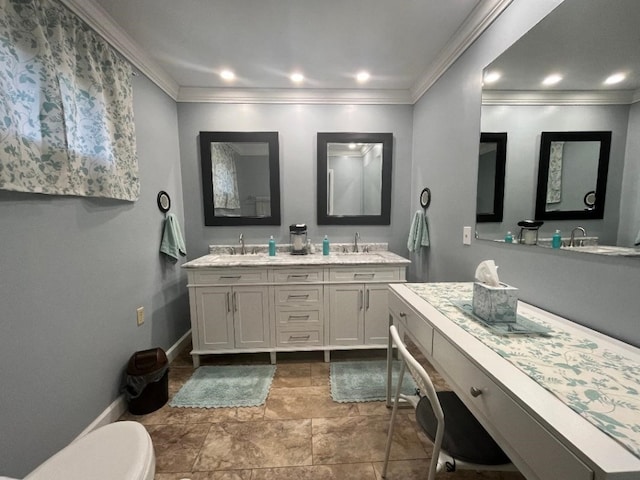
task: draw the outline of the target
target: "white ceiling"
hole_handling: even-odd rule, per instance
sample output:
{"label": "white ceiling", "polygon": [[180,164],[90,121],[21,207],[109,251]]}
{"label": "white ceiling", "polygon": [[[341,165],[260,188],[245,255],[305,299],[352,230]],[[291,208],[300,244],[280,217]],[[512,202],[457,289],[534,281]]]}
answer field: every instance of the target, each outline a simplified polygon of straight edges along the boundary
{"label": "white ceiling", "polygon": [[[500,80],[494,84],[484,86],[485,90],[546,90],[595,91],[604,89],[633,91],[640,89],[640,0],[566,0],[487,67],[487,71],[498,71],[502,73]],[[603,87],[604,79],[615,72],[623,72],[628,75],[622,83]],[[540,81],[552,72],[563,76],[563,80],[554,86],[541,88]]]}
{"label": "white ceiling", "polygon": [[[179,101],[216,100],[222,101],[272,99],[311,99],[318,97],[374,103],[414,103],[499,14],[512,0],[186,0],[62,0],[117,46],[141,70]],[[301,86],[293,85],[288,77],[295,69],[302,72],[306,79]],[[232,83],[226,83],[218,75],[224,69],[232,69],[238,78]],[[359,70],[367,70],[372,76],[366,84],[358,84],[354,77]]]}
{"label": "white ceiling", "polygon": [[[494,83],[484,83],[482,101],[486,105],[624,105],[640,102],[640,0],[564,0],[561,4],[489,65],[484,71],[502,73],[500,79]],[[562,75],[562,81],[552,86],[542,86],[540,81],[550,74]],[[614,73],[624,73],[627,77],[620,83],[608,85],[603,84],[604,80]]]}

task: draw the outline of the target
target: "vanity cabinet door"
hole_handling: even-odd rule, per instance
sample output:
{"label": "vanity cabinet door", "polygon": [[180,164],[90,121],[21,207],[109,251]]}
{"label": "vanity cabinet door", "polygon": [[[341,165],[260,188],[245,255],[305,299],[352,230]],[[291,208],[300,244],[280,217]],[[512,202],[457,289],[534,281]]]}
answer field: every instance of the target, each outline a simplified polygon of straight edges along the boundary
{"label": "vanity cabinet door", "polygon": [[364,289],[362,284],[346,284],[344,285],[334,285],[329,287],[330,318],[329,319],[330,323],[329,327],[330,343],[334,345],[362,345],[364,340]]}
{"label": "vanity cabinet door", "polygon": [[269,329],[269,316],[268,287],[264,286],[238,286],[232,288],[235,338],[235,348],[254,348],[271,347]]}
{"label": "vanity cabinet door", "polygon": [[388,284],[365,284],[364,289],[365,293],[364,318],[364,343],[373,345],[377,344],[382,345],[387,345],[389,333]]}
{"label": "vanity cabinet door", "polygon": [[193,335],[194,349],[198,350],[207,349],[229,349],[234,348],[234,331],[232,305],[231,288],[227,287],[197,287],[194,294],[195,302],[197,335]]}

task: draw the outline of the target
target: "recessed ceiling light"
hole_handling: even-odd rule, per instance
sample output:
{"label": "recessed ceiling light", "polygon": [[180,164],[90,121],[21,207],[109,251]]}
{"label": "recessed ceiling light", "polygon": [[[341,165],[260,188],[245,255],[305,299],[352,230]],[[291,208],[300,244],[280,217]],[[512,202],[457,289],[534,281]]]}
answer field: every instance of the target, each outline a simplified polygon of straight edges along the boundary
{"label": "recessed ceiling light", "polygon": [[487,83],[493,83],[500,79],[501,75],[499,72],[495,71],[493,72],[487,72],[484,76],[484,82]]}
{"label": "recessed ceiling light", "polygon": [[617,73],[608,77],[604,82],[607,85],[616,84],[622,82],[626,77],[627,76],[623,73]]}
{"label": "recessed ceiling light", "polygon": [[292,74],[291,73],[290,79],[295,83],[300,83],[304,80],[304,76],[301,73],[297,72]]}
{"label": "recessed ceiling light", "polygon": [[235,75],[233,71],[225,69],[226,70],[221,71],[220,75],[222,79],[229,81],[235,79]]}
{"label": "recessed ceiling light", "polygon": [[542,84],[547,86],[554,85],[558,83],[562,80],[562,76],[558,74],[553,74],[548,76],[543,80]]}
{"label": "recessed ceiling light", "polygon": [[354,149],[356,148],[356,144],[354,143],[350,143],[348,146],[349,149]]}
{"label": "recessed ceiling light", "polygon": [[370,76],[370,74],[366,71],[362,71],[357,74],[356,78],[358,82],[363,83],[369,80]]}

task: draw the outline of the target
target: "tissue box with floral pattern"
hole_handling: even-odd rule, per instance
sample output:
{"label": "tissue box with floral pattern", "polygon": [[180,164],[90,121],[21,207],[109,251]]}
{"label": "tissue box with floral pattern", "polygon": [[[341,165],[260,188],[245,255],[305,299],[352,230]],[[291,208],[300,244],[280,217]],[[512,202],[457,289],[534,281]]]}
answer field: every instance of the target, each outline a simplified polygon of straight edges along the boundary
{"label": "tissue box with floral pattern", "polygon": [[516,322],[517,314],[518,289],[514,287],[501,283],[497,287],[474,281],[473,290],[472,307],[473,313],[485,321],[491,323],[503,323]]}

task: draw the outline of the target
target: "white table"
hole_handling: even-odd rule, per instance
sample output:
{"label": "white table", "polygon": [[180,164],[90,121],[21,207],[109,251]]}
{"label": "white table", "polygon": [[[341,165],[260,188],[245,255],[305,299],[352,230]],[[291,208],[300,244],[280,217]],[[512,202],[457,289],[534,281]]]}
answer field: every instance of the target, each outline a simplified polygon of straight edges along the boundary
{"label": "white table", "polygon": [[[401,334],[407,334],[504,450],[521,472],[530,480],[584,480],[591,479],[640,480],[640,458],[627,448],[577,413],[556,396],[517,367],[451,319],[455,314],[443,307],[444,302],[435,302],[419,288],[445,287],[470,288],[471,284],[390,284],[389,301],[390,321],[398,327]],[[607,350],[619,353],[640,365],[640,350],[527,304],[519,302],[518,313],[544,320],[550,326],[605,345]],[[390,400],[388,387],[388,405]]]}

